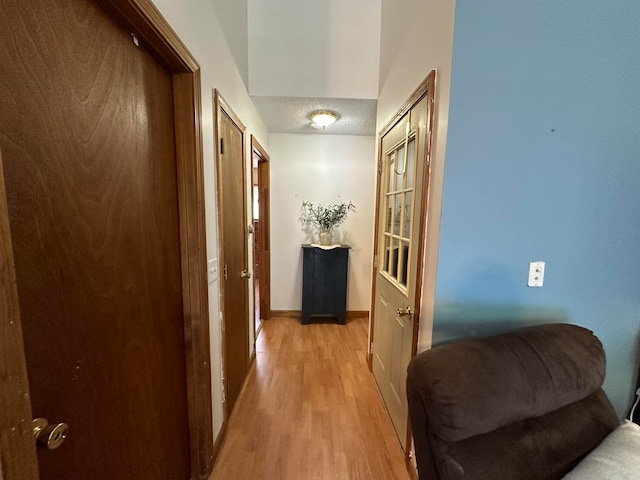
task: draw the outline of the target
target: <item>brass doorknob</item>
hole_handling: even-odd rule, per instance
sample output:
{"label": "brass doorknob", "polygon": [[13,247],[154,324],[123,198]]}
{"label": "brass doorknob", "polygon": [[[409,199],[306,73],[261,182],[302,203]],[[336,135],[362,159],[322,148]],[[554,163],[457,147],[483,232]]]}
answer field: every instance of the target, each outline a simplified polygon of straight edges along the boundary
{"label": "brass doorknob", "polygon": [[412,310],[410,306],[405,307],[407,308],[398,308],[397,311],[398,316],[407,316],[412,314]]}
{"label": "brass doorknob", "polygon": [[46,418],[35,418],[32,422],[33,433],[37,446],[51,450],[58,448],[65,440],[68,433],[69,427],[66,423],[50,424]]}
{"label": "brass doorknob", "polygon": [[241,273],[241,278],[245,278],[247,279],[251,277],[251,273],[246,270],[243,270]]}

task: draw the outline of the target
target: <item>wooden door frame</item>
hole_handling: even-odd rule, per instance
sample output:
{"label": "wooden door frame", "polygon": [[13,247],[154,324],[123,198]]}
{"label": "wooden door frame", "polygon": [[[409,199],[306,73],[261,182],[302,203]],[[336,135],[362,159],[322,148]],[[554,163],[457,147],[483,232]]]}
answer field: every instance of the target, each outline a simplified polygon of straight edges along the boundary
{"label": "wooden door frame", "polygon": [[[244,260],[245,268],[248,268],[247,214],[246,155],[245,142],[246,128],[224,98],[218,89],[213,89],[215,125],[214,126],[215,138],[217,190],[218,210],[219,266],[223,266],[226,264],[224,244],[224,228],[222,218],[224,213],[223,187],[221,183],[222,173],[222,165],[219,159],[220,143],[220,120],[222,112],[227,115],[242,133],[242,163],[243,206],[244,250]],[[226,347],[226,328],[223,328],[221,338],[223,363],[222,368],[223,377],[227,380],[226,368],[228,364],[228,353]],[[225,302],[226,294],[225,282],[220,281],[220,307],[223,325],[226,320]],[[223,405],[223,410],[225,427],[231,413],[227,401]],[[249,340],[248,335],[244,343],[247,361],[249,361]],[[248,313],[250,311],[248,304],[249,297],[247,288],[246,300]],[[224,394],[226,398],[226,384],[223,383]],[[248,330],[249,314],[245,320]]]}
{"label": "wooden door frame", "polygon": [[32,417],[27,372],[14,263],[4,180],[2,159],[0,150],[0,461],[0,479],[13,480],[23,479],[34,480],[39,479],[37,459],[31,424]]}
{"label": "wooden door frame", "polygon": [[[268,174],[269,183],[267,186],[267,191],[269,196],[268,201],[259,203],[259,215],[261,223],[261,230],[267,240],[269,247],[267,250],[269,252],[266,263],[266,268],[261,268],[258,280],[261,298],[265,294],[265,300],[267,307],[264,312],[260,309],[262,320],[267,320],[271,318],[270,287],[270,184],[270,177]],[[259,158],[257,175],[259,189],[262,184],[260,181],[264,168],[269,174],[270,157],[266,151],[252,134],[251,141],[252,155],[256,154]],[[253,159],[252,162],[252,185],[254,184],[253,179],[254,172],[253,169]],[[252,206],[254,201],[252,188],[251,196]],[[255,325],[255,318],[254,321],[254,339],[256,338]]]}
{"label": "wooden door frame", "polygon": [[[411,352],[412,357],[416,355],[420,320],[425,246],[426,242],[427,216],[429,205],[429,198],[432,163],[433,134],[435,113],[435,97],[436,71],[434,68],[421,83],[384,127],[378,132],[378,147],[375,220],[372,277],[371,309],[369,333],[367,361],[370,371],[372,371],[373,361],[372,347],[374,340],[375,305],[376,301],[375,295],[378,265],[375,260],[378,253],[379,217],[379,211],[383,157],[382,140],[385,135],[415,106],[427,95],[429,98],[429,128],[427,134],[427,143],[423,160],[425,164],[423,179],[423,190],[421,203],[418,245],[418,253],[416,279],[416,288],[414,301],[413,330]],[[407,433],[405,459],[409,468],[410,458],[411,433],[409,418],[407,418]]]}
{"label": "wooden door frame", "polygon": [[[150,0],[98,0],[98,4],[127,32],[132,32],[140,43],[172,75],[179,225],[181,276],[186,368],[186,391],[187,395],[192,479],[207,479],[213,467],[213,445],[206,247],[203,153],[201,122],[201,85],[200,66],[177,35]],[[17,296],[17,286],[11,253],[12,243],[8,231],[8,217],[6,196],[2,187],[0,195],[0,295],[2,314],[0,318],[0,423],[0,476],[5,480],[38,480],[37,460],[31,427],[31,407],[28,389],[28,379]]]}

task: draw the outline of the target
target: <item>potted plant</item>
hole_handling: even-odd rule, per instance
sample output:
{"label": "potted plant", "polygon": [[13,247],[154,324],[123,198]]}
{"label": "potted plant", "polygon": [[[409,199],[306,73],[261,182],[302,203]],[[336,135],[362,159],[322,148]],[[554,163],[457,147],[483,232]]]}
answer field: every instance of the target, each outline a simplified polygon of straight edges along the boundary
{"label": "potted plant", "polygon": [[343,223],[350,211],[355,211],[355,206],[352,202],[331,204],[325,207],[319,204],[316,206],[313,202],[303,201],[301,211],[301,215],[299,219],[302,224],[309,226],[319,231],[319,243],[322,245],[332,245],[332,233],[333,229]]}

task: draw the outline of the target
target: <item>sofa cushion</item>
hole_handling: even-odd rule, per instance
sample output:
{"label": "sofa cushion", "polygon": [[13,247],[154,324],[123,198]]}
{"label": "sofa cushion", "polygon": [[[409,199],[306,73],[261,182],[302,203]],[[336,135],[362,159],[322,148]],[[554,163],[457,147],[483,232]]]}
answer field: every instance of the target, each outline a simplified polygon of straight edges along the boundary
{"label": "sofa cushion", "polygon": [[524,419],[541,416],[583,399],[600,389],[605,377],[605,355],[601,344],[591,331],[574,325],[562,324],[550,324],[523,329],[500,335],[462,341],[434,348],[415,357],[409,367],[409,378],[421,398],[427,413],[429,426],[435,435],[446,441],[457,441],[488,432]]}
{"label": "sofa cushion", "polygon": [[565,480],[635,480],[640,479],[640,425],[626,421],[610,434],[563,479]]}

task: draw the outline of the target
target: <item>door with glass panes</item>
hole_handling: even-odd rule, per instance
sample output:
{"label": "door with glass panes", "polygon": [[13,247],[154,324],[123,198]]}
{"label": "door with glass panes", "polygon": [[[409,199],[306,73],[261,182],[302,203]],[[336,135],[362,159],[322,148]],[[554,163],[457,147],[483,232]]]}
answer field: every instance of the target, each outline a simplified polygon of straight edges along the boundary
{"label": "door with glass panes", "polygon": [[408,409],[405,386],[407,366],[415,349],[414,332],[416,317],[418,277],[422,263],[419,258],[422,252],[420,232],[424,227],[423,221],[426,204],[428,181],[428,152],[430,112],[432,94],[429,90],[382,138],[380,154],[381,159],[378,204],[377,233],[377,262],[374,297],[372,360],[372,369],[388,411],[403,448],[406,448]]}

